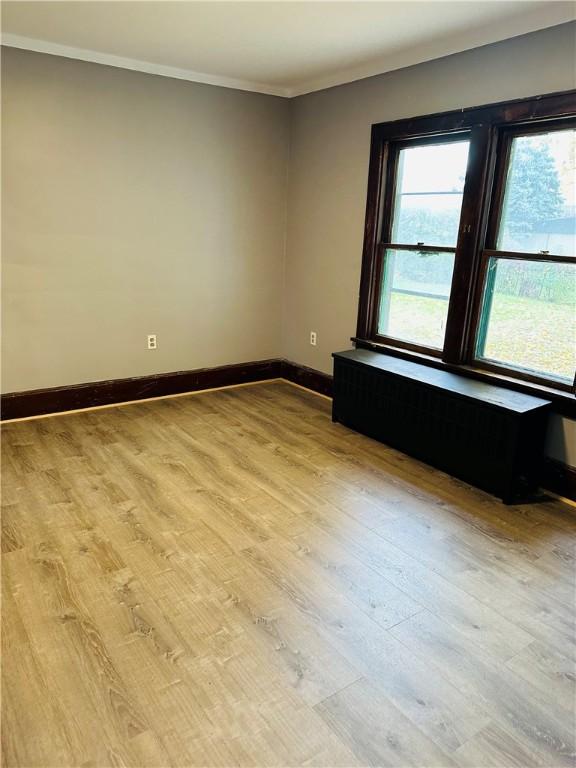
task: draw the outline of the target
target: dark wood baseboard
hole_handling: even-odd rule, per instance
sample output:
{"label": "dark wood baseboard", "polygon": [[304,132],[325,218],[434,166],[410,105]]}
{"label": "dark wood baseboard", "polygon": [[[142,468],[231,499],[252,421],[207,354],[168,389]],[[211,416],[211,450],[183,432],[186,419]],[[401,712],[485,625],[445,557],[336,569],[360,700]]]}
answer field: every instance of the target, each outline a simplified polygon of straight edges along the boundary
{"label": "dark wood baseboard", "polygon": [[333,379],[332,375],[324,373],[314,369],[285,360],[281,360],[281,377],[289,381],[300,385],[317,393],[331,397],[332,393]]}
{"label": "dark wood baseboard", "polygon": [[576,501],[576,468],[567,465],[546,456],[543,466],[543,470],[541,484],[543,488],[565,498]]}
{"label": "dark wood baseboard", "polygon": [[3,420],[13,419],[119,403],[130,401],[258,381],[262,381],[281,377],[281,360],[273,359],[218,367],[160,374],[140,377],[94,382],[69,386],[10,393],[1,396],[1,415]]}
{"label": "dark wood baseboard", "polygon": [[322,394],[330,396],[332,389],[332,376],[292,362],[280,359],[265,360],[217,367],[95,382],[10,393],[1,396],[1,420],[8,420],[112,404],[246,383],[282,378]]}

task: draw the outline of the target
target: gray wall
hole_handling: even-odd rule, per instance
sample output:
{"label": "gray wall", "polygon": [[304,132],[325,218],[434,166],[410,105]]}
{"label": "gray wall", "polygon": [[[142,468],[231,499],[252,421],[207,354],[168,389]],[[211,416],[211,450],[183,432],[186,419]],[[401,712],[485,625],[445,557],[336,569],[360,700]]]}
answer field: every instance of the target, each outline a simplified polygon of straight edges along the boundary
{"label": "gray wall", "polygon": [[[3,57],[3,392],[234,363],[280,355],[280,311],[284,254],[289,102],[283,99],[159,77],[67,59],[5,48]],[[148,352],[145,336],[157,333],[159,349]]]}
{"label": "gray wall", "polygon": [[[350,337],[355,334],[371,127],[374,123],[574,88],[575,24],[567,24],[295,99],[292,103],[287,246],[284,301],[283,346],[285,357],[322,371],[331,371],[331,352],[351,347]],[[556,419],[550,432],[549,453],[576,466],[576,423]],[[311,329],[319,334],[316,348],[308,344]]]}

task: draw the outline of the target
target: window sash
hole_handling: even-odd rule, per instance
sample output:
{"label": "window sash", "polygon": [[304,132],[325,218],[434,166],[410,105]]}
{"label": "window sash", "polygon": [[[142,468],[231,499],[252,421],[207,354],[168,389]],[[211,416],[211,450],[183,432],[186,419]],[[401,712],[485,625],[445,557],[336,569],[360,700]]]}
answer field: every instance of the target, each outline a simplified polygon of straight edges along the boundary
{"label": "window sash", "polygon": [[[373,330],[373,337],[378,343],[387,344],[400,348],[427,354],[438,358],[442,357],[442,348],[433,347],[413,342],[390,335],[383,334],[379,332],[381,302],[384,283],[387,250],[394,250],[418,253],[422,252],[433,253],[455,253],[456,248],[430,246],[406,245],[397,245],[380,243],[378,247],[378,271],[377,310],[374,314],[375,326]],[[446,299],[449,303],[450,296]]]}
{"label": "window sash", "polygon": [[[386,229],[381,233],[384,239],[391,241],[395,219],[399,211],[395,210],[398,200],[398,187],[399,181],[398,174],[400,155],[403,150],[438,145],[451,144],[470,141],[470,131],[460,131],[428,137],[424,137],[402,141],[398,141],[390,143],[388,162],[390,166],[390,172],[388,182],[388,197],[386,201],[387,207],[385,214]],[[450,246],[443,244],[432,245],[424,243],[430,250],[434,248],[445,251],[454,251],[456,246]],[[396,240],[396,244],[408,247],[415,246],[415,243],[401,243]],[[391,247],[392,243],[386,243],[387,247]]]}
{"label": "window sash", "polygon": [[[515,138],[532,135],[539,135],[576,127],[576,117],[539,122],[534,125],[517,125],[501,128],[498,132],[497,161],[494,175],[494,179],[490,197],[491,207],[485,242],[485,248],[492,250],[503,250],[497,248],[499,232],[502,220],[508,174],[510,164],[512,145]],[[533,254],[530,252],[522,252],[525,257]],[[533,252],[535,256],[539,252]]]}
{"label": "window sash", "polygon": [[572,392],[576,384],[576,371],[572,383],[566,383],[556,378],[525,369],[481,357],[476,354],[480,335],[487,330],[482,327],[483,321],[483,305],[490,261],[495,259],[550,263],[576,264],[576,258],[571,256],[559,256],[539,254],[532,254],[491,250],[486,249],[481,255],[481,267],[479,279],[480,293],[473,320],[473,364],[479,368],[489,371],[511,375],[522,380],[544,385],[551,385],[563,391]]}
{"label": "window sash", "polygon": [[501,128],[495,138],[495,157],[493,182],[484,191],[488,213],[485,246],[480,255],[470,333],[470,343],[468,359],[473,365],[483,369],[540,384],[551,385],[560,390],[574,392],[576,385],[576,371],[572,384],[566,384],[551,376],[542,375],[485,359],[477,356],[478,338],[481,331],[482,310],[490,259],[502,258],[523,261],[537,261],[563,263],[570,263],[576,261],[576,255],[561,255],[536,251],[532,252],[526,251],[518,252],[498,249],[497,245],[502,221],[506,190],[511,159],[511,152],[514,139],[531,135],[540,135],[576,127],[576,120],[572,117],[567,119],[558,119],[539,122],[533,125],[520,124]]}

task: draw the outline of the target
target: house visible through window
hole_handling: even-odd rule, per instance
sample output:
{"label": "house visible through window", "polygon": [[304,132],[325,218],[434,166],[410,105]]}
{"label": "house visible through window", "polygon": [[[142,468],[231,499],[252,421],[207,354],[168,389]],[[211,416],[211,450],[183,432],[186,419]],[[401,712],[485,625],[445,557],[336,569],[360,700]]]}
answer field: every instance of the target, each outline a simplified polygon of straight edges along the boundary
{"label": "house visible through window", "polygon": [[559,389],[573,390],[576,367],[576,101],[574,94],[561,94],[550,97],[374,126],[357,341],[374,343],[385,351],[414,353],[452,365],[461,365]]}

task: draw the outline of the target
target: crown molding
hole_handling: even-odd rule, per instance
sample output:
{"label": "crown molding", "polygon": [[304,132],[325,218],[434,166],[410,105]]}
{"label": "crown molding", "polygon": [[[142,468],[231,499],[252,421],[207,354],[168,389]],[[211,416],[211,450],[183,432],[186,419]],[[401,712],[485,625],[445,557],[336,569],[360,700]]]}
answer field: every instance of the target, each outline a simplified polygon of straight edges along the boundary
{"label": "crown molding", "polygon": [[557,2],[543,16],[543,9],[539,8],[533,13],[524,15],[520,28],[515,20],[502,21],[496,39],[490,28],[481,27],[459,37],[458,42],[450,44],[443,40],[434,40],[415,49],[400,50],[358,66],[348,68],[327,76],[313,78],[291,86],[281,86],[194,71],[87,49],[83,49],[8,33],[1,34],[1,45],[53,55],[193,82],[291,99],[311,93],[355,82],[396,70],[492,44],[501,42],[561,24],[573,22],[576,16],[573,3]]}
{"label": "crown molding", "polygon": [[6,33],[1,36],[1,42],[3,46],[74,59],[166,77],[204,84],[276,96],[283,97],[289,97],[289,89],[258,82],[205,73],[133,59],[87,49],[76,48],[47,41]]}

